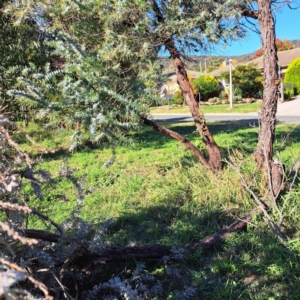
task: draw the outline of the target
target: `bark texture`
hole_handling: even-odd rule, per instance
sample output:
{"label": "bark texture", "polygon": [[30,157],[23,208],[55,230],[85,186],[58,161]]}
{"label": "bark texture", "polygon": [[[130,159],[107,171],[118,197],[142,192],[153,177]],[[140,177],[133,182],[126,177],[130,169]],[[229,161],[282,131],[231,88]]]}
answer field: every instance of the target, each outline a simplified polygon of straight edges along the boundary
{"label": "bark texture", "polygon": [[199,109],[199,105],[195,98],[192,87],[189,81],[187,74],[186,69],[180,57],[180,55],[176,48],[173,38],[169,38],[164,43],[171,55],[176,72],[177,78],[177,82],[182,92],[185,103],[188,105],[197,129],[199,133],[203,138],[204,144],[209,156],[209,164],[213,170],[221,170],[221,154],[220,150],[215,141],[206,123],[204,116],[201,116]]}
{"label": "bark texture", "polygon": [[279,192],[282,184],[282,173],[278,165],[274,166],[272,159],[273,153],[273,145],[275,137],[275,124],[277,108],[278,92],[278,88],[277,84],[278,78],[278,62],[277,51],[275,43],[276,40],[274,19],[272,13],[271,6],[272,0],[258,0],[258,18],[261,34],[263,51],[264,51],[263,65],[264,77],[264,86],[262,106],[259,115],[260,122],[259,141],[254,156],[257,163],[260,169],[268,169],[272,177],[272,191],[276,196]]}

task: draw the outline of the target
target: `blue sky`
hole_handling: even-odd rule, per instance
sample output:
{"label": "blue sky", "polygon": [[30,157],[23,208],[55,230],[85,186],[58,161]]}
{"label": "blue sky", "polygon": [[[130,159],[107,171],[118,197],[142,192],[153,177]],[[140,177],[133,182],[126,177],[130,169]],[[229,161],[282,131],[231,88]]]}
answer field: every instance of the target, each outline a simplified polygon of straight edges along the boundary
{"label": "blue sky", "polygon": [[[296,39],[300,39],[300,8],[296,10],[292,10],[285,6],[282,10],[276,13],[276,37],[283,40],[284,39],[292,40]],[[223,55],[230,56],[246,54],[255,51],[261,47],[261,41],[259,35],[255,33],[249,31],[248,36],[244,39],[237,42],[231,43],[231,46],[227,45],[226,49],[222,49],[222,47],[216,48],[216,51],[213,52],[212,55]]]}

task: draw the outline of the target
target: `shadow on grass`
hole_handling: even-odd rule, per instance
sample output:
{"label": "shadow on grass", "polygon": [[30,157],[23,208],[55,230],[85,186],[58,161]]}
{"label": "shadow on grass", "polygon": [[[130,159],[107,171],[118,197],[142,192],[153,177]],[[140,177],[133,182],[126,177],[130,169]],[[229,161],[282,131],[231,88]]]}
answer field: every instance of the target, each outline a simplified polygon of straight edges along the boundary
{"label": "shadow on grass", "polygon": [[[230,238],[220,245],[208,252],[195,252],[187,255],[184,261],[180,263],[181,267],[197,289],[197,299],[274,299],[298,299],[300,292],[298,281],[300,273],[296,256],[288,254],[285,248],[279,242],[267,226],[260,226],[256,227],[250,226],[247,232],[232,234]],[[184,210],[184,204],[181,199],[171,204],[169,199],[165,199],[166,205],[155,206],[140,210],[135,213],[126,212],[110,226],[107,233],[110,241],[115,245],[132,245],[159,244],[179,246],[186,246],[218,231],[235,220],[241,211],[232,211],[231,216],[226,212],[217,209],[207,210],[195,215]],[[188,197],[184,202],[189,201]]]}
{"label": "shadow on grass", "polygon": [[[252,153],[257,144],[259,127],[258,126],[257,119],[251,119],[247,120],[225,121],[209,123],[209,128],[212,134],[218,142],[222,152],[225,156],[228,148],[238,148],[248,154]],[[133,133],[132,138],[138,143],[142,143],[142,148],[161,148],[171,141],[175,141],[170,137],[159,133],[144,125],[139,133]],[[162,125],[184,136],[192,142],[196,140],[200,140],[198,133],[196,131],[195,125],[191,123],[184,123],[158,122]],[[279,140],[284,140],[283,139],[295,142],[300,142],[300,126],[296,125],[291,132],[286,130],[286,127],[277,126],[276,131],[276,139]],[[288,126],[289,129],[292,129],[292,126]],[[282,123],[278,122],[279,126]]]}

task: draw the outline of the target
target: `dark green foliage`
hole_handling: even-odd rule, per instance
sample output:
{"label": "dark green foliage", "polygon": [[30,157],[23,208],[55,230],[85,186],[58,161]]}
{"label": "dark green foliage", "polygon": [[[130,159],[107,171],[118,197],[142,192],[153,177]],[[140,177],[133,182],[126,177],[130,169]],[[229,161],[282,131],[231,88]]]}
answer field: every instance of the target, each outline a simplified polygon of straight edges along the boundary
{"label": "dark green foliage", "polygon": [[38,29],[34,20],[29,17],[23,22],[17,25],[13,24],[11,15],[5,14],[3,11],[4,5],[9,3],[10,1],[5,0],[0,2],[0,110],[7,112],[16,120],[30,120],[33,113],[25,104],[20,104],[13,98],[6,95],[7,91],[16,85],[16,80],[21,74],[22,69],[31,63],[35,63],[38,67],[44,64],[51,59],[49,53],[50,49],[45,45],[43,32]]}
{"label": "dark green foliage", "polygon": [[297,58],[291,62],[287,69],[286,74],[284,80],[284,82],[286,82],[294,84],[296,89],[296,94],[299,94],[300,92],[300,58]]}
{"label": "dark green foliage", "polygon": [[[263,88],[263,78],[260,70],[256,68],[255,64],[250,64],[246,66],[242,65],[237,66],[232,72],[232,80],[234,88],[237,89],[241,90],[242,96],[245,97],[257,97],[261,92]],[[221,74],[221,78],[225,78],[228,83],[229,81],[229,72],[225,72]]]}

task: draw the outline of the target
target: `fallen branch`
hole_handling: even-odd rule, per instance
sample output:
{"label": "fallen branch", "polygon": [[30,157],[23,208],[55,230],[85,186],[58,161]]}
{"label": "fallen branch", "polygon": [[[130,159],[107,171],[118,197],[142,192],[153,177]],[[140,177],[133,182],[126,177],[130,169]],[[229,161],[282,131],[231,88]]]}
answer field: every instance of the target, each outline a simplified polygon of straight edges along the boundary
{"label": "fallen branch", "polygon": [[[172,255],[172,246],[156,245],[149,245],[129,247],[108,247],[101,250],[96,253],[92,253],[89,249],[89,243],[67,238],[63,238],[67,243],[72,241],[77,243],[79,247],[76,247],[76,253],[73,253],[72,258],[68,263],[74,265],[80,270],[85,271],[94,266],[111,262],[130,260],[158,260],[164,258],[162,257]],[[256,207],[255,209],[225,228],[205,238],[200,242],[191,244],[187,247],[182,247],[189,251],[197,250],[206,251],[210,250],[228,238],[233,233],[239,231],[246,231],[247,225],[251,220],[253,216],[258,210]],[[60,235],[40,230],[28,229],[23,229],[22,232],[25,237],[39,239],[45,241],[58,243],[62,238]]]}

